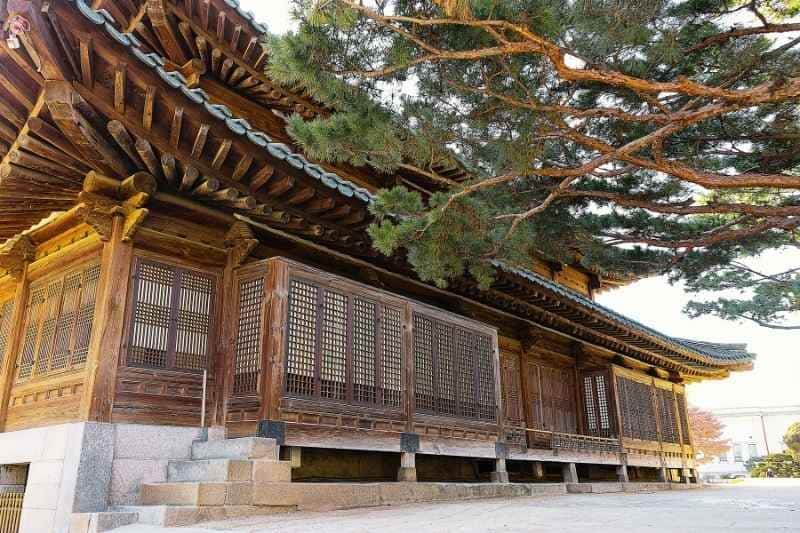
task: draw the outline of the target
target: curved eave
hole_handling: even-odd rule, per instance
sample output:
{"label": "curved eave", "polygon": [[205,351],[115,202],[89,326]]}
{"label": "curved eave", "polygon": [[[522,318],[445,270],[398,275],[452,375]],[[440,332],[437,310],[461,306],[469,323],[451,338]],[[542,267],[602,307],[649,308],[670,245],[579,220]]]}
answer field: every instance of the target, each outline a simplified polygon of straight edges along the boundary
{"label": "curved eave", "polygon": [[592,325],[592,329],[609,328],[617,331],[622,342],[669,359],[685,367],[713,371],[752,370],[755,355],[747,351],[745,344],[721,344],[671,337],[603,306],[570,289],[527,270],[511,267],[498,261],[494,264],[503,275],[510,276],[529,284],[538,291],[544,291],[578,311],[591,316],[597,323]]}

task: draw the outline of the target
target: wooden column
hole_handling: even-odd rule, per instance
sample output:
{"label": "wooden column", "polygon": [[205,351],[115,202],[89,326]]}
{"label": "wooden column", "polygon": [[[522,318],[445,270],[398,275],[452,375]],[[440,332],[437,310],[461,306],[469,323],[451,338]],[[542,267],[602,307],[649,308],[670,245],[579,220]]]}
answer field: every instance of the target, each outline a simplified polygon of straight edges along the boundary
{"label": "wooden column", "polygon": [[609,366],[609,375],[610,387],[612,394],[613,407],[616,418],[616,427],[618,435],[620,449],[621,459],[627,462],[627,456],[624,445],[623,416],[620,401],[617,379],[617,374],[615,370],[615,366],[613,364]]}
{"label": "wooden column", "polygon": [[415,363],[413,350],[414,336],[414,330],[413,310],[411,305],[405,305],[405,322],[406,326],[404,329],[403,378],[405,386],[404,408],[406,419],[406,433],[414,433],[415,387]]}
{"label": "wooden column", "polygon": [[227,261],[223,274],[221,294],[222,310],[216,357],[214,363],[214,370],[216,388],[214,409],[210,424],[224,427],[227,420],[227,403],[232,393],[234,364],[238,326],[236,318],[238,314],[237,271],[246,261],[259,242],[255,237],[250,227],[242,222],[235,222],[226,236],[225,243],[227,250]]}
{"label": "wooden column", "polygon": [[17,279],[18,280],[14,298],[15,298],[14,311],[12,316],[11,329],[3,364],[0,368],[0,432],[5,431],[6,419],[9,406],[11,390],[14,382],[17,358],[24,335],[23,329],[29,288],[28,275],[28,261],[22,264],[21,272]]}
{"label": "wooden column", "polygon": [[287,333],[286,318],[288,303],[288,269],[284,263],[277,262],[270,265],[267,277],[265,305],[267,309],[264,339],[265,345],[263,351],[264,357],[262,361],[263,379],[260,389],[262,395],[259,416],[259,420],[280,421],[280,405],[284,390],[285,372],[284,348]]}
{"label": "wooden column", "polygon": [[496,336],[493,341],[493,360],[495,372],[494,373],[496,412],[498,432],[498,441],[502,442],[506,442],[505,427],[505,414],[502,389],[500,352],[498,340]]}
{"label": "wooden column", "polygon": [[673,383],[672,388],[672,399],[673,407],[677,429],[678,437],[681,449],[681,460],[682,468],[687,468],[683,431],[683,427],[679,403],[677,399],[676,389],[677,385]]}
{"label": "wooden column", "polygon": [[102,267],[97,296],[97,308],[93,324],[93,333],[87,360],[84,392],[80,410],[80,419],[101,422],[111,422],[119,359],[123,339],[129,284],[133,259],[133,246],[129,239],[125,239],[126,229],[126,219],[124,215],[113,216],[110,238],[105,242],[102,255]]}
{"label": "wooden column", "polygon": [[666,470],[666,463],[664,457],[663,434],[663,430],[661,425],[660,408],[658,404],[657,386],[654,378],[651,377],[649,381],[651,389],[651,398],[655,419],[658,443],[659,445],[659,458],[662,466],[662,470]]}
{"label": "wooden column", "polygon": [[574,381],[575,385],[574,389],[577,433],[583,435],[586,431],[585,414],[582,377],[580,369],[583,365],[583,348],[581,344],[575,343],[571,348],[571,353],[575,359],[574,376]]}

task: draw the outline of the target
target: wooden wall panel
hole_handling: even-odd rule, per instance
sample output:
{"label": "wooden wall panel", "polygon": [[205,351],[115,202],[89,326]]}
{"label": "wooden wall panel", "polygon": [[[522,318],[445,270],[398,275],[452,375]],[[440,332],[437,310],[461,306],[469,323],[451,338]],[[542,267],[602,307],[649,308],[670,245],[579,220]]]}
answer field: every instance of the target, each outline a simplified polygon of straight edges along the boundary
{"label": "wooden wall panel", "polygon": [[[114,423],[128,423],[161,424],[185,426],[200,426],[202,403],[202,375],[196,374],[122,367],[119,371],[117,378],[116,395],[112,417]],[[214,404],[213,397],[208,397],[206,403],[208,409]],[[214,391],[213,382],[209,381],[208,390]]]}
{"label": "wooden wall panel", "polygon": [[43,426],[77,421],[80,417],[80,407],[84,389],[83,379],[84,372],[73,372],[68,374],[51,377],[29,383],[17,384],[12,388],[6,422],[5,430],[10,431]]}
{"label": "wooden wall panel", "polygon": [[530,391],[530,407],[535,429],[573,434],[578,432],[578,412],[575,400],[575,377],[574,367],[563,367],[551,366],[533,358],[528,358],[528,384]]}

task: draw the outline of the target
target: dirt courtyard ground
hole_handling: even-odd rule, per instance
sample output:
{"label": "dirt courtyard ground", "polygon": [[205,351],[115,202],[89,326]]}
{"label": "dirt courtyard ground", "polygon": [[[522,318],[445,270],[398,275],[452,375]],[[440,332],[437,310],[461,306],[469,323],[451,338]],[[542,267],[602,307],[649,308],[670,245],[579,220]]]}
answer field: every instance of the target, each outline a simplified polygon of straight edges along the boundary
{"label": "dirt courtyard ground", "polygon": [[585,533],[632,531],[709,532],[728,531],[764,532],[785,531],[800,531],[800,480],[753,480],[734,485],[713,486],[700,490],[629,494],[572,495],[549,497],[477,501],[459,503],[425,504],[319,513],[299,513],[206,524],[201,527],[168,529],[130,525],[117,531],[121,533],[205,533],[223,531],[255,533],[438,533],[578,531]]}

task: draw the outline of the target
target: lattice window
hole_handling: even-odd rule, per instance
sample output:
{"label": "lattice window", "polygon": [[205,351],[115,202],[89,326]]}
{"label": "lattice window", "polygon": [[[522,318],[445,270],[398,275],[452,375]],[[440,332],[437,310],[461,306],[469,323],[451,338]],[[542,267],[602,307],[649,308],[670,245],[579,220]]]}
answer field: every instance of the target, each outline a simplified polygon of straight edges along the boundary
{"label": "lattice window", "polygon": [[8,345],[10,338],[12,327],[13,314],[15,305],[13,299],[5,302],[0,303],[0,373],[2,370],[6,353],[8,349]]}
{"label": "lattice window", "polygon": [[675,415],[674,398],[672,391],[659,388],[657,388],[657,396],[662,436],[663,440],[670,443],[680,443],[680,439],[678,427],[678,421]]}
{"label": "lattice window", "polygon": [[365,403],[376,403],[376,355],[377,351],[376,336],[376,304],[363,299],[355,297],[353,307],[353,393],[354,401]]}
{"label": "lattice window", "polygon": [[402,368],[403,324],[402,312],[400,310],[384,306],[382,312],[383,317],[382,326],[383,356],[383,395],[384,405],[396,407],[400,407],[402,403]]}
{"label": "lattice window", "polygon": [[50,369],[62,369],[69,365],[70,351],[70,343],[77,315],[80,292],[81,280],[81,274],[77,273],[66,277],[63,288],[63,294],[60,314],[56,324],[54,336],[53,352],[50,363]]}
{"label": "lattice window", "polygon": [[168,363],[169,339],[171,320],[171,309],[173,305],[173,294],[176,276],[176,270],[169,266],[146,261],[139,261],[135,277],[135,307],[133,312],[131,338],[127,357],[128,365],[155,368],[166,368]]}
{"label": "lattice window", "polygon": [[80,366],[85,363],[92,331],[100,267],[96,265],[77,271],[70,271],[62,277],[32,284],[26,315],[23,342],[19,362],[18,379],[27,379],[33,377],[71,369]]}
{"label": "lattice window", "polygon": [[595,373],[584,374],[583,382],[584,402],[584,410],[586,417],[587,426],[586,430],[590,435],[602,437],[611,437],[613,432],[611,415],[608,397],[607,382],[605,373]]}
{"label": "lattice window", "polygon": [[434,357],[434,322],[426,317],[414,315],[414,342],[415,380],[414,388],[416,410],[435,413],[436,407],[435,402],[434,379],[435,374],[433,365]]}
{"label": "lattice window", "polygon": [[41,316],[44,310],[46,298],[46,288],[40,284],[31,285],[29,301],[26,310],[26,324],[24,328],[24,338],[19,362],[18,379],[28,379],[32,374],[33,366],[35,359],[39,328],[41,324]]}
{"label": "lattice window", "polygon": [[691,443],[690,438],[687,407],[685,394],[677,392],[676,397],[678,406],[680,423],[683,437],[683,443],[687,445]]}
{"label": "lattice window", "polygon": [[437,381],[438,413],[448,415],[458,415],[458,390],[457,375],[454,360],[454,329],[451,325],[436,321],[435,326],[436,330],[437,366]]}
{"label": "lattice window", "polygon": [[610,432],[612,428],[611,421],[611,417],[609,405],[605,375],[600,374],[595,377],[598,405],[599,409],[600,425],[601,430]]}
{"label": "lattice window", "polygon": [[85,273],[78,305],[75,328],[74,343],[72,358],[73,365],[80,365],[85,363],[88,354],[96,305],[96,300],[101,268],[97,266],[90,269]]}
{"label": "lattice window", "polygon": [[177,323],[175,357],[175,367],[180,369],[193,370],[202,370],[208,367],[210,328],[210,317],[214,287],[214,280],[208,276],[203,275],[190,271],[182,271],[180,277],[180,288],[177,312]]}
{"label": "lattice window", "polygon": [[299,280],[292,280],[289,294],[287,370],[287,393],[303,396],[314,396],[315,369],[317,346],[317,317],[318,295],[319,289],[315,286]]}
{"label": "lattice window", "polygon": [[200,371],[208,368],[209,356],[211,349],[211,318],[215,288],[215,280],[211,275],[147,260],[138,260],[134,274],[133,309],[127,360],[129,366],[163,369],[175,369],[191,371]]}
{"label": "lattice window", "polygon": [[[332,291],[326,291],[324,302],[324,315],[322,325],[322,349],[321,384],[321,397],[328,399],[346,400],[347,377],[346,373],[347,361],[348,299],[346,295]],[[370,356],[374,362],[374,349]]]}
{"label": "lattice window", "polygon": [[599,428],[598,415],[595,402],[594,389],[594,381],[592,376],[584,376],[584,392],[585,410],[587,422],[587,428],[593,435]]}
{"label": "lattice window", "polygon": [[234,361],[233,395],[243,395],[257,392],[261,368],[262,318],[262,307],[264,300],[264,279],[260,277],[254,279],[241,281],[239,288],[238,323]]}
{"label": "lattice window", "polygon": [[656,420],[656,415],[653,403],[652,386],[622,377],[617,377],[620,405],[623,421],[622,427],[624,436],[641,440],[654,441],[658,439]]}
{"label": "lattice window", "polygon": [[57,321],[58,321],[61,298],[64,286],[64,280],[60,279],[49,284],[47,288],[46,295],[45,310],[42,321],[42,325],[39,333],[40,337],[36,358],[35,371],[36,375],[46,374],[52,353]]}
{"label": "lattice window", "polygon": [[476,340],[476,347],[479,366],[478,385],[479,393],[478,400],[481,419],[487,419],[492,420],[496,419],[495,377],[493,360],[494,348],[490,337],[483,335],[477,335]]}
{"label": "lattice window", "polygon": [[495,420],[497,415],[496,410],[494,362],[494,347],[491,338],[423,315],[414,314],[415,395],[416,411],[468,418]]}
{"label": "lattice window", "polygon": [[350,293],[339,288],[335,290],[323,285],[300,279],[292,279],[290,283],[287,344],[287,371],[286,392],[291,395],[302,396],[331,400],[400,407],[402,403],[403,318],[400,310]]}

